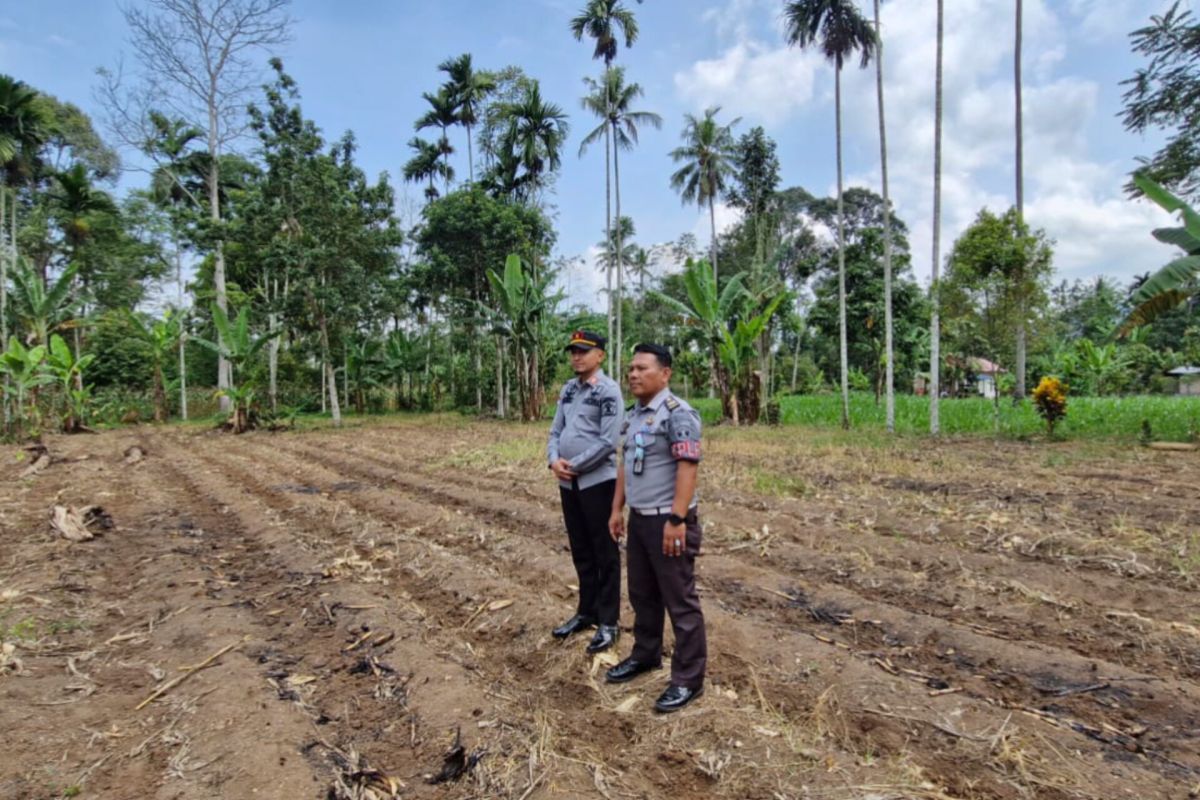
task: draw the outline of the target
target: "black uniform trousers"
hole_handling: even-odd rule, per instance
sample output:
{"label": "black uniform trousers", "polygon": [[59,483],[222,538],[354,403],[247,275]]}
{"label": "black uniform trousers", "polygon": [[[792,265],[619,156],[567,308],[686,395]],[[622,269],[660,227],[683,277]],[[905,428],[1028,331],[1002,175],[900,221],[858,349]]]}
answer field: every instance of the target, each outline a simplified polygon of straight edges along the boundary
{"label": "black uniform trousers", "polygon": [[619,618],[621,564],[618,544],[611,537],[608,527],[616,481],[611,480],[583,489],[577,488],[577,481],[573,481],[570,489],[560,487],[562,506],[572,557],[579,583],[579,600],[577,614],[594,619],[598,624],[617,625]]}
{"label": "black uniform trousers", "polygon": [[628,567],[628,594],[635,613],[633,659],[640,662],[653,663],[661,661],[664,626],[664,610],[669,613],[675,638],[671,683],[693,689],[702,688],[706,668],[707,652],[705,624],[694,580],[694,564],[701,545],[702,530],[694,507],[687,515],[684,554],[667,558],[662,551],[664,526],[668,519],[667,515],[645,516],[632,511],[629,516],[627,553]]}

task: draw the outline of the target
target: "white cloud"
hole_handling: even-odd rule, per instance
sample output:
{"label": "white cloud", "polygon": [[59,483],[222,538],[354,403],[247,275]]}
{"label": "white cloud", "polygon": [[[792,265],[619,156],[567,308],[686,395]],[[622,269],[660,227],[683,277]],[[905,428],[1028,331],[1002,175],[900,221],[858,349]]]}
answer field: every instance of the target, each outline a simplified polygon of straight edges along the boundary
{"label": "white cloud", "polygon": [[783,46],[773,47],[751,38],[741,38],[716,58],[694,62],[686,69],[675,73],[674,82],[679,95],[696,109],[720,105],[729,115],[753,118],[770,124],[781,122],[813,99],[814,75],[820,67],[820,60],[813,54],[804,54]]}
{"label": "white cloud", "polygon": [[1067,5],[1069,12],[1080,22],[1083,33],[1094,40],[1123,35],[1136,28],[1145,25],[1149,20],[1150,16],[1166,10],[1174,0],[1103,0],[1069,0]]}
{"label": "white cloud", "polygon": [[581,305],[596,311],[603,311],[607,306],[605,272],[600,262],[601,248],[593,244],[582,256],[570,260],[558,277],[558,282],[565,295],[564,305],[569,308]]}
{"label": "white cloud", "polygon": [[46,43],[57,47],[73,47],[76,43],[70,39],[57,34],[52,34],[46,37]]}
{"label": "white cloud", "polygon": [[[1167,216],[1148,204],[1128,202],[1122,190],[1129,164],[1091,152],[1093,128],[1106,121],[1098,118],[1099,85],[1081,76],[1061,74],[1067,61],[1063,43],[1081,21],[1052,13],[1042,1],[1026,2],[1026,53],[1053,51],[1053,56],[1034,59],[1034,69],[1026,69],[1024,93],[1026,219],[1056,240],[1056,266],[1061,277],[1074,279],[1103,273],[1123,278],[1158,267],[1168,254],[1149,239],[1150,228],[1167,223]],[[947,16],[945,47],[941,258],[982,207],[1001,210],[1014,204],[1015,151],[1011,37],[1012,4],[995,0],[961,0]],[[934,70],[935,53],[933,4],[918,0],[896,0],[884,6],[885,62],[892,197],[900,216],[909,224],[915,275],[927,282],[932,262],[932,185]],[[875,157],[853,165],[847,182],[879,187],[877,125],[873,71],[848,70],[845,76],[846,129],[857,153]]]}

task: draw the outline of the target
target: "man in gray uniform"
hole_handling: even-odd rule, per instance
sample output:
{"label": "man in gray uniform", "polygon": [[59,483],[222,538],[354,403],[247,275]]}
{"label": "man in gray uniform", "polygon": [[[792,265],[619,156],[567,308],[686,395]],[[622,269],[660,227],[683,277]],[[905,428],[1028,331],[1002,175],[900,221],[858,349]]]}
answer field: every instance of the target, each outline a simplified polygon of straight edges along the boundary
{"label": "man in gray uniform", "polygon": [[707,654],[705,624],[694,581],[694,560],[700,549],[702,533],[697,514],[696,483],[701,454],[699,414],[669,390],[672,356],[664,346],[640,343],[629,366],[629,385],[638,402],[628,410],[624,427],[623,464],[618,477],[609,524],[612,539],[618,540],[626,533],[623,507],[628,500],[628,592],[635,613],[634,644],[631,656],[606,672],[607,682],[620,683],[661,666],[664,610],[670,615],[675,641],[670,684],[654,704],[658,712],[678,711],[703,693]]}
{"label": "man in gray uniform", "polygon": [[552,632],[555,637],[565,639],[576,632],[597,625],[597,631],[586,649],[590,654],[610,648],[619,636],[620,554],[617,542],[610,537],[607,527],[616,481],[616,448],[622,417],[622,400],[619,385],[600,370],[606,348],[606,338],[587,331],[575,331],[566,347],[576,376],[563,387],[548,439],[547,454],[549,468],[559,480],[561,501],[573,562],[578,576],[579,598],[576,614]]}

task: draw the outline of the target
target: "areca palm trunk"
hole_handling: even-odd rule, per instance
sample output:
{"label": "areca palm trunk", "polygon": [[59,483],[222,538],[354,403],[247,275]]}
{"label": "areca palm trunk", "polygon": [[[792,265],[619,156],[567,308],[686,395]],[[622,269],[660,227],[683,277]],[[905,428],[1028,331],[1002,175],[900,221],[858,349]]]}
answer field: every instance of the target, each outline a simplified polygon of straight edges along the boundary
{"label": "areca palm trunk", "polygon": [[[611,141],[610,127],[605,127],[606,206],[606,220],[605,235],[606,247],[612,247],[611,168]],[[606,279],[607,317],[607,336],[609,341],[613,341],[614,326],[613,271],[612,259],[608,258],[605,265]],[[607,92],[607,69],[606,71],[606,94]]]}
{"label": "areca palm trunk", "polygon": [[876,58],[877,94],[881,159],[881,172],[884,218],[884,279],[885,313],[886,428],[889,433],[895,433],[894,360],[892,289],[892,224],[890,204],[883,75],[883,48],[880,15],[880,0],[874,0],[874,17],[877,41],[875,54]]}
{"label": "areca palm trunk", "polygon": [[615,347],[614,351],[613,370],[618,379],[621,374],[621,360],[623,341],[623,229],[620,200],[619,167],[619,157],[617,143],[617,131],[613,130],[613,182],[615,198],[616,244]]}
{"label": "areca palm trunk", "polygon": [[183,314],[184,285],[182,275],[182,256],[180,238],[176,229],[173,235],[175,250],[175,257],[176,275],[178,290],[177,300],[181,317],[181,329],[179,343],[180,401],[180,415],[183,422],[188,420],[186,368],[186,318]]}
{"label": "areca palm trunk", "polygon": [[[207,177],[209,201],[209,217],[214,226],[219,229],[220,222],[219,171],[219,159],[217,133],[218,120],[216,107],[210,103],[208,133],[209,168]],[[217,306],[228,315],[228,305],[226,283],[226,267],[222,238],[216,241],[213,279]],[[228,359],[223,355],[224,345],[218,330],[218,344],[222,353],[218,357],[218,388],[221,392],[219,403],[220,410],[224,413],[228,413],[230,409],[230,401],[226,393],[232,386],[232,368]]]}
{"label": "areca palm trunk", "polygon": [[940,301],[939,273],[940,269],[941,183],[942,157],[943,83],[944,11],[944,0],[937,0],[935,90],[934,182],[931,289],[932,303],[930,338],[930,433],[936,436],[940,433]]}
{"label": "areca palm trunk", "polygon": [[715,225],[715,210],[713,197],[710,193],[709,199],[711,242],[710,246],[713,270],[714,284],[717,288],[719,297],[718,263],[717,258],[717,241]]}
{"label": "areca palm trunk", "polygon": [[472,142],[471,125],[463,124],[466,129],[468,148],[468,157],[469,179],[472,184],[474,183],[473,168],[473,151]]}
{"label": "areca palm trunk", "polygon": [[838,277],[840,374],[842,400],[841,425],[843,429],[849,429],[848,343],[847,338],[845,264],[843,178],[841,103],[841,67],[840,63],[835,66],[835,97],[837,184],[838,240]]}
{"label": "areca palm trunk", "polygon": [[[1022,39],[1023,17],[1022,0],[1016,0],[1015,40],[1014,55],[1015,115],[1015,193],[1018,223],[1022,231],[1024,224],[1023,207],[1024,203],[1023,176],[1022,60]],[[1024,277],[1024,264],[1018,274],[1017,294],[1018,298],[1018,319],[1016,335],[1016,365],[1017,377],[1014,400],[1018,401],[1026,396],[1026,297]]]}
{"label": "areca palm trunk", "polygon": [[[12,248],[10,249],[5,237],[7,189],[0,187],[0,348],[7,348],[8,338],[7,303],[7,271],[10,254],[15,254],[16,241],[15,210],[15,195],[13,199],[11,233]],[[4,426],[6,430],[11,420],[8,401],[9,377],[6,372],[3,381],[3,392],[0,392],[0,405],[3,409],[2,414]]]}

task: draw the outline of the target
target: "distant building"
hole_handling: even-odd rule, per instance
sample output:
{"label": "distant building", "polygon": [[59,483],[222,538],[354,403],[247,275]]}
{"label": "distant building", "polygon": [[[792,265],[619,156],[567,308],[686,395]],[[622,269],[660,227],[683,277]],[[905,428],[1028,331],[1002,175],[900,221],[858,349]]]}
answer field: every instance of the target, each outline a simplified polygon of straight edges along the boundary
{"label": "distant building", "polygon": [[972,356],[964,358],[951,356],[946,359],[949,374],[956,375],[949,388],[951,393],[958,396],[977,395],[991,399],[996,397],[998,375],[1008,372],[1003,367],[985,358]]}
{"label": "distant building", "polygon": [[1177,379],[1177,395],[1200,396],[1200,366],[1184,365],[1166,371],[1165,374]]}

